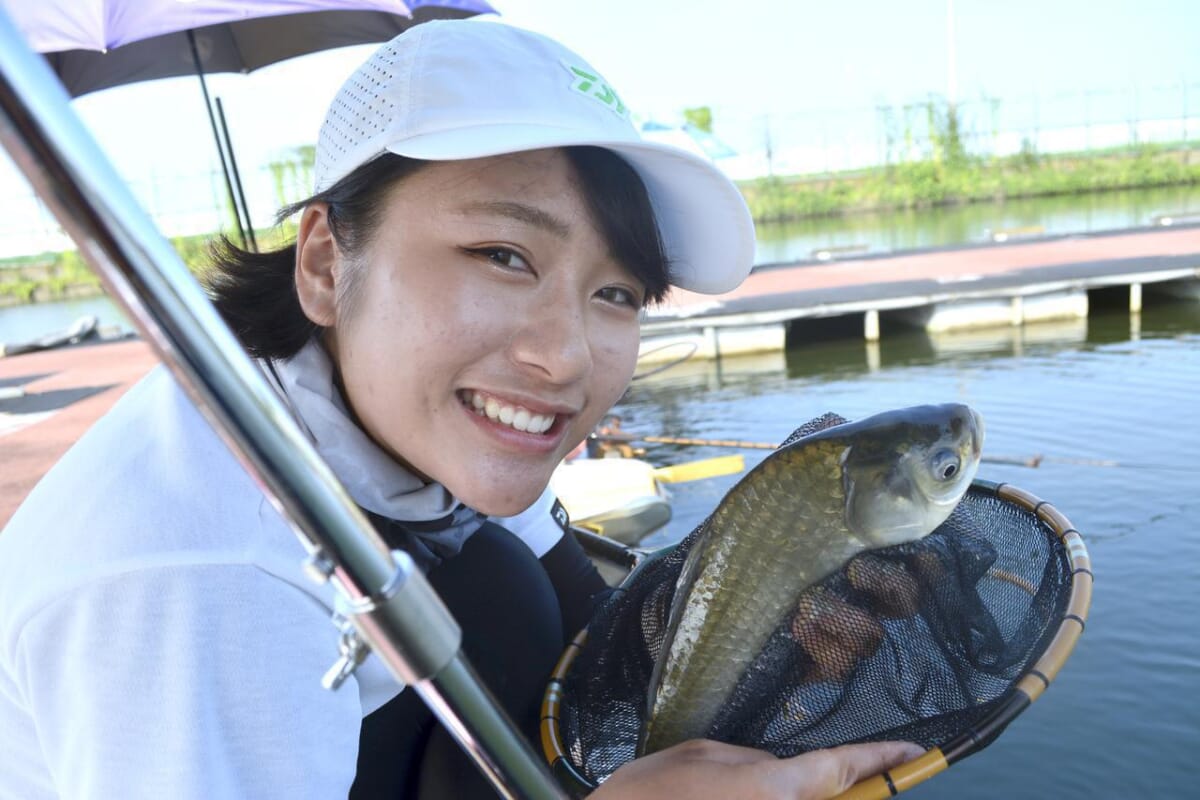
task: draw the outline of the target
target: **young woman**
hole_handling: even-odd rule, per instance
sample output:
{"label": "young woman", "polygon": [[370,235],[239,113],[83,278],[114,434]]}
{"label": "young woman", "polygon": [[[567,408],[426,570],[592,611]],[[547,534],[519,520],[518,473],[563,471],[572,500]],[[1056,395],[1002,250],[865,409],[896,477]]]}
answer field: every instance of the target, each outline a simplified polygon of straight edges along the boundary
{"label": "young woman", "polygon": [[[511,27],[478,21],[426,23],[381,47],[336,95],[318,137],[315,195],[299,205],[296,244],[261,256],[226,247],[209,281],[217,306],[345,486],[391,544],[412,554],[463,626],[465,653],[510,714],[532,736],[542,686],[566,639],[584,624],[605,587],[562,523],[546,487],[555,465],[585,437],[623,392],[636,364],[641,309],[674,285],[708,293],[729,290],[749,272],[753,230],[737,189],[706,161],[640,141],[618,96],[584,60],[549,39]],[[299,542],[166,372],[160,369],[128,393],[33,491],[0,540],[0,798],[470,797],[491,793],[415,697],[369,658],[338,692],[324,692],[317,681],[336,653],[335,597],[303,576]],[[862,745],[780,760],[754,750],[694,741],[630,763],[597,790],[597,797],[825,797],[914,753],[906,744]]]}

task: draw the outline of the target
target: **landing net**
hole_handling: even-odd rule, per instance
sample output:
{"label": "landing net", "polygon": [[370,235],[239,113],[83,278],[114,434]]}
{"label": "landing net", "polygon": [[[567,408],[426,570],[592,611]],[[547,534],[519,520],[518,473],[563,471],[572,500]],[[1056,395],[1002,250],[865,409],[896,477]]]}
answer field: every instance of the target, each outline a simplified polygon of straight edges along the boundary
{"label": "landing net", "polygon": [[[1080,535],[1057,509],[1013,486],[976,480],[949,520],[921,541],[862,554],[796,600],[796,613],[782,623],[748,669],[709,732],[708,738],[764,749],[782,757],[846,743],[888,740],[912,740],[927,749],[924,756],[863,782],[842,796],[849,798],[884,798],[910,787],[986,746],[1049,685],[1070,653],[1084,626],[1091,595],[1090,563]],[[675,547],[651,557],[638,566],[565,653],[548,688],[543,710],[543,747],[552,766],[568,788],[583,794],[634,757],[645,714],[652,669],[662,647],[677,577],[701,526]]]}

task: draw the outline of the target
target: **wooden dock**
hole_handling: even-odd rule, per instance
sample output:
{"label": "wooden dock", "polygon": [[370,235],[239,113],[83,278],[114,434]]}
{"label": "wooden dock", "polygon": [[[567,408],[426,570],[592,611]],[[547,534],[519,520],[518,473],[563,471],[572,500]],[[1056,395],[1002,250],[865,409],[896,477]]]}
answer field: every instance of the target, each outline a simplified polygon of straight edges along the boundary
{"label": "wooden dock", "polygon": [[[788,326],[800,320],[852,320],[869,341],[880,336],[880,319],[902,314],[907,323],[929,326],[937,317],[1012,326],[1061,315],[1087,314],[1089,291],[1127,292],[1130,311],[1139,311],[1144,288],[1200,297],[1200,225],[1034,241],[1027,241],[759,267],[737,291],[715,297],[676,291],[645,322],[645,351],[663,348],[642,361],[675,360],[681,353],[671,342],[689,343],[703,356],[783,349]],[[30,489],[75,440],[157,361],[149,346],[138,339],[0,358],[0,527],[5,523]]]}
{"label": "wooden dock", "polygon": [[878,340],[884,320],[940,332],[1033,323],[1087,317],[1090,292],[1126,290],[1130,311],[1140,311],[1145,291],[1200,298],[1200,224],[1183,227],[1157,227],[1103,234],[1014,241],[933,250],[760,266],[737,290],[715,297],[676,290],[660,308],[651,310],[644,325],[643,363],[679,358],[680,345],[688,345],[698,358],[783,349],[789,325],[800,320],[856,317],[865,340]]}

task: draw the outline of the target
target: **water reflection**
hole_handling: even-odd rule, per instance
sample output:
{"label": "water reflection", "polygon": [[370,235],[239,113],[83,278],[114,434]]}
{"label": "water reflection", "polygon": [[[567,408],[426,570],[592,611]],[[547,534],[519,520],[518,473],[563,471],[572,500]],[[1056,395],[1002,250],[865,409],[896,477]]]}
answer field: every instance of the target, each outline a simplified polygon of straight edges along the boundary
{"label": "water reflection", "polygon": [[790,380],[833,380],[891,369],[931,365],[948,362],[977,363],[991,359],[1018,358],[1026,355],[1092,349],[1111,344],[1200,333],[1200,303],[1179,299],[1151,303],[1139,315],[1110,310],[1091,314],[1088,318],[946,333],[928,333],[922,330],[899,328],[886,331],[879,342],[864,342],[856,322],[847,328],[809,328],[807,334],[790,337],[787,351],[710,360],[688,359],[635,380],[625,402],[667,402],[679,392],[717,392],[737,386],[751,394]]}
{"label": "water reflection", "polygon": [[757,262],[761,264],[787,262],[815,258],[820,250],[835,250],[846,256],[986,242],[999,232],[1008,232],[1013,238],[1030,234],[1057,235],[1115,230],[1152,225],[1162,216],[1193,217],[1200,213],[1200,186],[1182,186],[1055,197],[1014,199],[1001,203],[981,203],[926,209],[850,214],[779,223],[763,223],[758,226]]}

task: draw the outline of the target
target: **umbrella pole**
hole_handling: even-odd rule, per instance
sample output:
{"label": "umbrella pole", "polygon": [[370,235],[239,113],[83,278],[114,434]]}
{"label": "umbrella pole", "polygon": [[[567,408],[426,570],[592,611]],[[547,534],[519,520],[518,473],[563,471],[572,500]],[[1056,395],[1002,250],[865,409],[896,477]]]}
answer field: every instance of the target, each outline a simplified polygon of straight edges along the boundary
{"label": "umbrella pole", "polygon": [[212,134],[217,148],[223,176],[229,201],[234,212],[235,221],[242,247],[247,249],[248,241],[242,218],[241,210],[236,197],[225,155],[224,149],[212,108],[205,78],[202,62],[200,58],[193,31],[189,29],[186,33],[196,70],[198,75]]}
{"label": "umbrella pole", "polygon": [[228,129],[221,99],[218,96],[215,100],[217,115],[228,156],[234,183],[240,202],[241,211],[244,216],[245,230],[251,249],[257,252],[258,248],[256,238],[237,163],[232,142]]}
{"label": "umbrella pole", "polygon": [[81,253],[194,402],[294,529],[309,555],[304,564],[312,577],[330,583],[347,603],[342,656],[325,679],[332,687],[344,681],[369,647],[396,678],[412,686],[502,796],[509,798],[564,799],[548,769],[474,675],[461,651],[461,630],[410,557],[392,553],[308,441],[258,367],[249,359],[172,247],[151,222],[69,106],[69,97],[44,60],[34,55],[6,14],[0,9],[0,143],[76,243]]}

